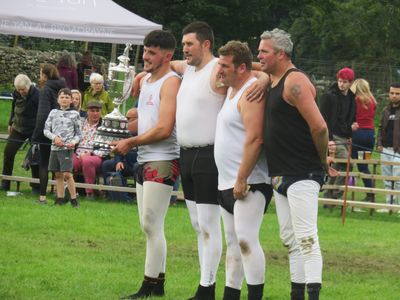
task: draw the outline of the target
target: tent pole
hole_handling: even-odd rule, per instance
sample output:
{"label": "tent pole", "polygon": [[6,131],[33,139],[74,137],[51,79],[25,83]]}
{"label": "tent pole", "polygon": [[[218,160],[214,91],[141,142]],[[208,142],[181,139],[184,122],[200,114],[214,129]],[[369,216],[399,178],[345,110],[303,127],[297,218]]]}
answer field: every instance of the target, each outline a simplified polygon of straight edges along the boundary
{"label": "tent pole", "polygon": [[116,61],[116,52],[117,46],[116,44],[112,44],[111,49],[111,57],[110,61],[115,63]]}
{"label": "tent pole", "polygon": [[88,49],[88,43],[86,40],[84,43],[84,51],[85,53]]}
{"label": "tent pole", "polygon": [[14,48],[18,46],[18,44],[19,36],[17,35],[15,35],[13,46]]}
{"label": "tent pole", "polygon": [[137,45],[136,47],[135,62],[134,66],[135,68],[135,72],[138,73],[138,66],[140,51],[140,45]]}

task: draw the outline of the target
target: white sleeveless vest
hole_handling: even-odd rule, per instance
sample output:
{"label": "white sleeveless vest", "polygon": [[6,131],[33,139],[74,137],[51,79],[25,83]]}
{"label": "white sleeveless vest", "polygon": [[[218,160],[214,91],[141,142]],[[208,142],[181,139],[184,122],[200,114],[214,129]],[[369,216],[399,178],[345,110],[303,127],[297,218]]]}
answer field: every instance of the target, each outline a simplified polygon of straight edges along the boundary
{"label": "white sleeveless vest", "polygon": [[214,144],[216,123],[217,116],[223,103],[224,95],[220,95],[214,92],[210,84],[212,71],[218,59],[214,58],[200,70],[195,72],[195,66],[187,66],[183,78],[177,97],[177,110],[176,115],[177,137],[179,145],[186,147],[204,146]]}
{"label": "white sleeveless vest", "polygon": [[[218,115],[214,152],[215,159],[219,174],[218,179],[218,190],[224,190],[229,189],[234,187],[239,169],[242,159],[245,140],[245,129],[238,108],[238,103],[243,93],[257,78],[252,78],[246,82],[233,98],[229,99],[232,89],[229,88],[224,104]],[[270,179],[268,176],[267,165],[264,153],[262,150],[260,157],[247,181],[248,184],[266,183],[270,183]]]}
{"label": "white sleeveless vest", "polygon": [[[174,72],[170,72],[155,82],[149,84],[148,80],[151,76],[151,74],[147,74],[142,85],[138,103],[138,136],[144,133],[155,126],[159,119],[160,97],[160,90],[165,80],[173,76],[180,77]],[[179,146],[176,140],[176,130],[174,126],[172,134],[167,139],[147,145],[138,146],[138,156],[137,160],[140,164],[151,161],[171,160],[179,158]]]}

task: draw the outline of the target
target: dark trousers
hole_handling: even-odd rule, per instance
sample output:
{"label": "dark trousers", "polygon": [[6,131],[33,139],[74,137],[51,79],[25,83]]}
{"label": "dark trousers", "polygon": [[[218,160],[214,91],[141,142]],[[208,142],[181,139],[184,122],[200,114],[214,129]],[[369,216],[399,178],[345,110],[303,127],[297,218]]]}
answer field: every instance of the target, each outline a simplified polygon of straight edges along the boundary
{"label": "dark trousers", "polygon": [[[353,159],[358,159],[358,151],[373,151],[375,138],[373,129],[359,129],[353,133],[352,140],[353,145],[352,146],[352,153],[351,155]],[[370,172],[367,164],[357,164],[358,170],[363,173],[370,174]],[[372,179],[362,179],[365,187],[372,187]]]}
{"label": "dark trousers", "polygon": [[[15,157],[17,152],[21,147],[24,143],[26,139],[30,137],[30,135],[23,134],[13,130],[9,136],[9,140],[8,140],[4,149],[3,164],[3,168],[2,175],[12,175],[14,164]],[[39,166],[31,166],[32,178],[39,178]],[[10,189],[10,180],[2,180],[2,187],[5,191]],[[37,187],[37,184],[32,184],[32,187]]]}
{"label": "dark trousers", "polygon": [[48,168],[50,152],[50,144],[40,144],[40,160],[39,169],[40,189],[40,194],[41,196],[45,196],[47,191],[48,177]]}

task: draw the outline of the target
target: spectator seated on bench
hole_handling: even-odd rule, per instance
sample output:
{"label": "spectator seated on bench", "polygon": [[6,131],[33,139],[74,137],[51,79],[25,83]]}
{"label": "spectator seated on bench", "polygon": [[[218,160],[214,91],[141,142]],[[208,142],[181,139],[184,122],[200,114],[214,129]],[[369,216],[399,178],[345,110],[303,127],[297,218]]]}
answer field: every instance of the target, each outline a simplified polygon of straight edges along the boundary
{"label": "spectator seated on bench", "polygon": [[[96,180],[96,174],[101,173],[101,167],[104,157],[102,151],[96,150],[93,149],[94,136],[97,128],[101,123],[101,111],[102,103],[95,101],[90,101],[87,106],[87,117],[82,122],[82,138],[77,147],[73,156],[73,167],[74,173],[82,173],[84,181],[84,183],[95,184]],[[91,198],[95,197],[93,189],[85,189],[86,197]],[[77,182],[79,182],[79,178],[77,178]]]}
{"label": "spectator seated on bench", "polygon": [[[131,177],[135,177],[136,166],[137,158],[137,150],[135,149],[130,151],[124,156],[116,154],[114,158],[110,159],[104,161],[102,165],[102,172],[104,180],[104,184],[108,185],[121,186],[127,186],[127,178]],[[127,192],[123,192],[107,191],[108,198],[112,200],[117,200],[126,201],[130,202],[132,199]]]}
{"label": "spectator seated on bench", "polygon": [[[127,182],[126,178],[131,177],[136,177],[135,173],[137,165],[137,148],[130,150],[125,156],[118,155],[120,154],[115,154],[114,158],[104,161],[102,165],[102,171],[104,180],[104,184],[110,185],[121,186],[127,186]],[[133,108],[128,111],[126,115],[128,122],[128,129],[134,137],[137,133],[137,123],[138,115],[137,108]],[[108,197],[113,200],[132,201],[127,192],[118,192],[108,191]]]}

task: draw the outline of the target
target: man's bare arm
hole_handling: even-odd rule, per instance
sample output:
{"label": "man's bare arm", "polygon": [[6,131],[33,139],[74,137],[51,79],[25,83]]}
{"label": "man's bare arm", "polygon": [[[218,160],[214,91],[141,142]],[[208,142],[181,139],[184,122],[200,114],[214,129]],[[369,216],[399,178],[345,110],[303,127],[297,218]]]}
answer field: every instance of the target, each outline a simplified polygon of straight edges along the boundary
{"label": "man's bare arm", "polygon": [[187,64],[186,60],[173,60],[175,61],[170,61],[170,65],[171,69],[180,75],[183,75],[188,65]]}
{"label": "man's bare arm", "polygon": [[136,146],[150,144],[154,143],[167,138],[170,136],[174,128],[175,123],[176,103],[176,97],[181,81],[178,77],[174,76],[169,78],[164,82],[160,92],[160,101],[159,120],[155,126],[144,133],[140,135],[112,143],[114,146],[113,151],[124,155],[131,149]]}
{"label": "man's bare arm", "polygon": [[326,172],[331,176],[337,176],[337,171],[329,167],[327,158],[328,156],[328,129],[326,123],[319,110],[315,100],[316,92],[314,87],[307,77],[303,74],[298,72],[293,72],[287,77],[283,94],[283,98],[290,104],[296,107],[309,126],[310,131],[314,144],[316,148],[322,165]]}
{"label": "man's bare arm", "polygon": [[253,70],[252,72],[253,76],[257,78],[257,81],[252,84],[249,88],[246,93],[247,95],[246,97],[247,101],[260,101],[264,100],[265,97],[264,97],[267,90],[271,83],[271,80],[269,75],[261,71],[259,71]]}
{"label": "man's bare arm", "polygon": [[234,197],[237,199],[243,199],[247,192],[247,180],[258,160],[262,148],[263,140],[264,109],[265,102],[247,102],[245,92],[239,101],[238,106],[245,130],[246,134],[243,154],[234,189]]}

